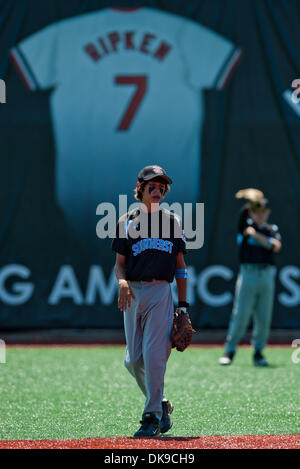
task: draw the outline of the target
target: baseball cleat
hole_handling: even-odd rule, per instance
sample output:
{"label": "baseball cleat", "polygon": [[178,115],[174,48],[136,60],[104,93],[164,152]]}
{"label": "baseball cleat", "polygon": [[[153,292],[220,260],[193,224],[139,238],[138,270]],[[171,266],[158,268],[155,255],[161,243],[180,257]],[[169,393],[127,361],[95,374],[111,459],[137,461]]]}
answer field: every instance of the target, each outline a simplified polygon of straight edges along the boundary
{"label": "baseball cleat", "polygon": [[255,366],[265,367],[270,365],[268,363],[266,360],[263,356],[260,351],[256,351],[253,356],[253,362]]}
{"label": "baseball cleat", "polygon": [[219,360],[219,364],[222,365],[231,365],[232,362],[235,354],[234,352],[226,352]]}
{"label": "baseball cleat", "polygon": [[140,429],[134,434],[134,437],[138,438],[153,437],[158,436],[160,433],[159,419],[152,413],[146,413],[145,415],[144,413],[142,420],[140,421],[141,425]]}
{"label": "baseball cleat", "polygon": [[173,423],[170,418],[170,414],[172,413],[174,408],[173,404],[169,401],[168,400],[164,400],[163,402],[162,400],[162,417],[160,423],[160,431],[161,433],[165,433],[170,430],[171,426],[172,428]]}

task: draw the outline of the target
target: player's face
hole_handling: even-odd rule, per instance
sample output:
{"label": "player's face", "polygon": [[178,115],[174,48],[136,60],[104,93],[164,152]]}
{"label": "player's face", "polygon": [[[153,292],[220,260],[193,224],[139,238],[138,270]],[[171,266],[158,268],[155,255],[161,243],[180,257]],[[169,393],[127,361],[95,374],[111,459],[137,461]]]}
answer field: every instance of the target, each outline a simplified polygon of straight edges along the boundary
{"label": "player's face", "polygon": [[162,183],[155,181],[149,181],[146,185],[144,190],[143,197],[143,203],[147,204],[152,203],[158,203],[162,200],[165,190],[165,185]]}
{"label": "player's face", "polygon": [[258,226],[262,225],[267,222],[268,219],[271,212],[271,210],[267,208],[264,208],[260,210],[250,211],[250,215],[253,220]]}

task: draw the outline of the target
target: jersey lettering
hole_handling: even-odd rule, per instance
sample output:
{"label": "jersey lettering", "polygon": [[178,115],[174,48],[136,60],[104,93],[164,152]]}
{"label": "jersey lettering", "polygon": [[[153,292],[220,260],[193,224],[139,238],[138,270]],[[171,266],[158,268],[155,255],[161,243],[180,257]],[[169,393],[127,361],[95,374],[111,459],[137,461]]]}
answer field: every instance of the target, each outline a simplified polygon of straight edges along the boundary
{"label": "jersey lettering", "polygon": [[157,39],[156,35],[149,33],[144,33],[139,45],[134,37],[135,31],[127,31],[121,32],[117,31],[113,31],[108,33],[105,37],[99,37],[97,41],[88,43],[84,47],[85,52],[89,55],[92,60],[96,62],[100,60],[105,55],[107,55],[125,50],[135,50],[144,54],[150,55],[159,61],[163,61],[171,51],[172,47],[170,44],[165,41]]}
{"label": "jersey lettering", "polygon": [[156,249],[162,251],[168,252],[170,255],[172,252],[173,243],[172,242],[161,239],[153,238],[146,238],[132,245],[133,256],[136,256],[142,252],[148,249]]}

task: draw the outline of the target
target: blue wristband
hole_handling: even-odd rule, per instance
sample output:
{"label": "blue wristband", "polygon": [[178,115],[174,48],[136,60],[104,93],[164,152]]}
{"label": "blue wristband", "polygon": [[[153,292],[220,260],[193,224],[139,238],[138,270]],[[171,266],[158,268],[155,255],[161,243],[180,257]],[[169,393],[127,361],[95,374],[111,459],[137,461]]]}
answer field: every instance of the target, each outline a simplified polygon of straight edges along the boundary
{"label": "blue wristband", "polygon": [[175,278],[187,278],[187,269],[176,269],[175,272]]}

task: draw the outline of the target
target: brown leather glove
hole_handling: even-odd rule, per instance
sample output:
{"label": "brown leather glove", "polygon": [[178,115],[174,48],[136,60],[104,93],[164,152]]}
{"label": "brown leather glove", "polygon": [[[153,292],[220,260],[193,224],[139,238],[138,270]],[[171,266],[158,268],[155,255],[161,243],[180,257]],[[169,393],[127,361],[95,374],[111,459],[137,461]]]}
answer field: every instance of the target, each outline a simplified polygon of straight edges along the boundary
{"label": "brown leather glove", "polygon": [[182,308],[178,307],[175,312],[174,315],[173,327],[171,333],[171,338],[172,348],[176,348],[176,350],[182,352],[191,344],[193,335],[196,331],[193,328],[188,313],[183,312]]}

